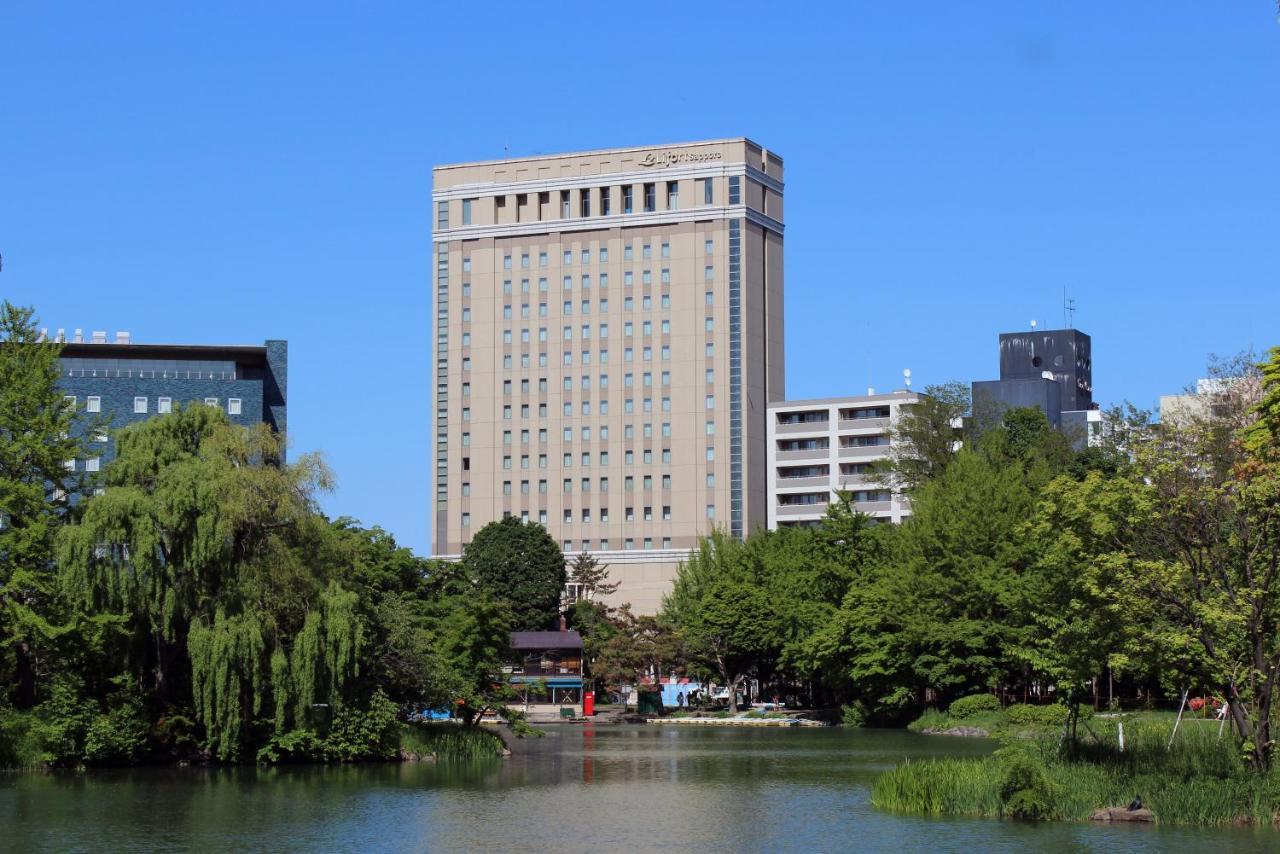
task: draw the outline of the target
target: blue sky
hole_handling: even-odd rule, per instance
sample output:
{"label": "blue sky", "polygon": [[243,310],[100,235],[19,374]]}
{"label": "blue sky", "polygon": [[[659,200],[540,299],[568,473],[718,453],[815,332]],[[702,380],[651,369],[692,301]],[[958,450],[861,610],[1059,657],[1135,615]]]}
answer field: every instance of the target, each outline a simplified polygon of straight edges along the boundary
{"label": "blue sky", "polygon": [[917,384],[995,377],[997,332],[1061,324],[1063,287],[1077,301],[1076,325],[1093,336],[1096,399],[1147,406],[1201,374],[1207,354],[1280,344],[1280,32],[1272,0],[1226,2],[697,4],[205,4],[6,3],[0,9],[0,297],[36,306],[46,326],[131,331],[137,340],[254,343],[273,336],[290,339],[290,429],[294,451],[323,450],[339,479],[326,510],[382,525],[419,552],[428,552],[430,170],[434,163],[745,134],[785,157],[787,396],[814,397],[897,387],[909,366]]}

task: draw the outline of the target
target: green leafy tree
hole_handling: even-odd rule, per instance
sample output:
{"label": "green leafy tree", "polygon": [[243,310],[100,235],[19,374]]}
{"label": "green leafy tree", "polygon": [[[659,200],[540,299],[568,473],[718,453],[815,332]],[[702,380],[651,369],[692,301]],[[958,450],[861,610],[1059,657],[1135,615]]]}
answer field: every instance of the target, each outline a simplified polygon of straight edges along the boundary
{"label": "green leafy tree", "polygon": [[1257,416],[1256,421],[1245,427],[1242,436],[1247,450],[1257,457],[1266,459],[1275,454],[1280,447],[1280,346],[1269,350],[1269,359],[1258,366],[1261,387],[1259,399],[1252,409],[1252,414]]}
{"label": "green leafy tree", "polygon": [[510,718],[507,704],[516,698],[516,693],[508,684],[504,670],[509,654],[509,611],[505,604],[494,601],[481,590],[436,602],[438,625],[435,638],[436,655],[444,670],[441,675],[456,713],[468,725],[475,725],[487,711],[494,710]]}
{"label": "green leafy tree", "polygon": [[1129,486],[1125,480],[1093,470],[1079,481],[1067,476],[1057,478],[1043,491],[1026,534],[1033,546],[1021,591],[1020,611],[1030,616],[1034,623],[1018,652],[1033,670],[1055,684],[1071,709],[1070,734],[1074,743],[1080,705],[1090,682],[1109,670],[1122,673],[1150,658],[1151,638],[1132,617],[1131,593],[1118,582],[1124,576],[1125,558],[1113,552],[1126,536]]}
{"label": "green leafy tree", "polygon": [[266,426],[253,429],[232,426],[216,408],[197,405],[125,428],[117,437],[118,456],[108,469],[105,493],[86,502],[81,520],[60,530],[59,544],[60,584],[84,612],[126,614],[130,647],[119,667],[160,704],[190,705],[205,731],[210,750],[221,759],[239,759],[262,737],[255,727],[273,723],[275,731],[312,726],[315,706],[334,708],[355,700],[351,693],[366,635],[355,594],[340,584],[327,559],[333,555],[331,531],[314,506],[313,494],[329,482],[319,458],[305,456],[292,466],[282,463],[282,440]]}
{"label": "green leafy tree", "polygon": [[462,563],[478,582],[480,587],[509,608],[513,630],[548,630],[556,623],[567,576],[564,556],[559,547],[542,526],[535,523],[525,523],[513,516],[486,524],[464,548]]}
{"label": "green leafy tree", "polygon": [[60,345],[41,341],[30,309],[16,307],[6,301],[0,308],[0,662],[12,678],[12,699],[20,709],[32,707],[40,698],[40,683],[50,675],[54,663],[47,660],[62,634],[65,615],[57,602],[53,555],[55,533],[73,510],[69,495],[78,485],[64,463],[83,454],[81,442],[72,437],[74,415],[57,386]]}
{"label": "green leafy tree", "polygon": [[611,690],[659,679],[670,671],[682,667],[682,653],[678,637],[669,626],[650,615],[634,615],[627,604],[616,610],[609,622],[609,631],[598,644],[592,667],[592,677]]}
{"label": "green leafy tree", "polygon": [[[1143,622],[1152,646],[1163,651],[1180,685],[1214,685],[1228,703],[1230,715],[1252,766],[1268,770],[1273,754],[1272,725],[1280,667],[1280,468],[1266,396],[1251,370],[1215,391],[1211,407],[1164,425],[1134,452],[1134,467],[1112,500],[1125,526],[1096,560],[1113,565],[1128,596],[1125,601],[1134,620]],[[1277,356],[1266,367],[1275,375]]]}
{"label": "green leafy tree", "polygon": [[434,643],[435,615],[429,577],[434,569],[431,562],[396,544],[395,539],[382,528],[360,528],[352,519],[342,518],[332,522],[336,565],[340,568],[340,581],[357,595],[359,613],[365,627],[364,652],[359,678],[366,690],[378,689],[400,707],[413,707],[447,705],[449,698],[441,682],[441,668]]}
{"label": "green leafy tree", "polygon": [[593,556],[585,551],[576,556],[569,570],[569,580],[579,586],[581,592],[586,598],[593,600],[597,597],[605,597],[613,595],[620,588],[620,582],[610,582],[608,564],[602,564]]}
{"label": "green leafy tree", "polygon": [[859,699],[880,717],[899,718],[929,703],[939,703],[1016,680],[1020,667],[1012,650],[1025,639],[1029,618],[1018,611],[1025,545],[1018,533],[1034,507],[1036,494],[1021,466],[997,464],[988,453],[963,448],[940,476],[922,486],[913,496],[913,516],[890,541],[883,557],[872,564],[853,584],[833,621],[815,640],[828,669],[843,668]]}
{"label": "green leafy tree", "polygon": [[737,692],[746,678],[777,659],[785,639],[781,619],[774,602],[762,582],[762,567],[749,553],[746,545],[718,532],[704,540],[702,545],[678,571],[672,592],[664,601],[663,619],[669,624],[677,626],[682,647],[690,662],[712,675],[730,691],[730,711],[737,712]]}
{"label": "green leafy tree", "polygon": [[892,429],[891,456],[885,468],[896,488],[904,492],[912,492],[928,481],[940,476],[954,458],[962,438],[963,419],[970,407],[970,394],[968,385],[955,381],[944,384],[927,386],[917,403],[903,409]]}

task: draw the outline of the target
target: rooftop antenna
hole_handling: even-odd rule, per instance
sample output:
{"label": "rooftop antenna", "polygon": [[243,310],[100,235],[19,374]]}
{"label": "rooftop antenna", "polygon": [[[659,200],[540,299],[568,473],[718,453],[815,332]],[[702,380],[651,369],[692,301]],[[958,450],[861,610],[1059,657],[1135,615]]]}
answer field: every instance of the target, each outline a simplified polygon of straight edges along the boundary
{"label": "rooftop antenna", "polygon": [[1033,318],[1030,322],[1030,326],[1032,331],[1036,330],[1037,325],[1037,321]]}
{"label": "rooftop antenna", "polygon": [[909,390],[911,386],[911,370],[908,368],[903,370],[903,375],[904,379],[905,387]]}
{"label": "rooftop antenna", "polygon": [[1063,293],[1063,305],[1065,328],[1072,329],[1074,321],[1074,314],[1076,310],[1076,301],[1072,298],[1068,298],[1066,287],[1064,284]]}

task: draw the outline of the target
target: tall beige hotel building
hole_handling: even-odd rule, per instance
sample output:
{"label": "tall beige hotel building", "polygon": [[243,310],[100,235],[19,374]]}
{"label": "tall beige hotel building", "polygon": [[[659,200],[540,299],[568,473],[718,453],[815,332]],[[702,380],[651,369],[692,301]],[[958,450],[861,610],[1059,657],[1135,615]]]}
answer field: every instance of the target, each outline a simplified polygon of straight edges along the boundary
{"label": "tall beige hotel building", "polygon": [[766,403],[783,399],[783,162],[777,155],[744,138],[441,165],[433,173],[435,276],[435,470],[434,549],[439,556],[457,555],[483,525],[509,515],[544,525],[569,557],[585,550],[610,566],[611,579],[622,583],[615,598],[642,613],[656,612],[681,560],[717,526],[738,538],[767,523]]}

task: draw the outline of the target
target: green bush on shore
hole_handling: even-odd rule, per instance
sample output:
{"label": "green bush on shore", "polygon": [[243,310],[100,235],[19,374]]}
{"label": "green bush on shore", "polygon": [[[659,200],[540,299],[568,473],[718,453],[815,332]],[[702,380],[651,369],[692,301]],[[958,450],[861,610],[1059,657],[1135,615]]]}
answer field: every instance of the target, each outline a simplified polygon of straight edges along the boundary
{"label": "green bush on shore", "polygon": [[[917,732],[943,732],[959,728],[978,728],[994,735],[1009,731],[1022,732],[1052,729],[1061,730],[1070,715],[1068,707],[1059,703],[1045,705],[1013,704],[1001,711],[997,697],[985,694],[962,698],[952,703],[947,712],[928,708],[920,717],[908,724],[908,729]],[[1093,717],[1093,710],[1083,706],[1079,713],[1082,721]]]}
{"label": "green bush on shore", "polygon": [[951,703],[948,709],[949,715],[954,718],[965,718],[980,712],[998,712],[1002,709],[999,698],[992,694],[983,693],[960,698]]}

